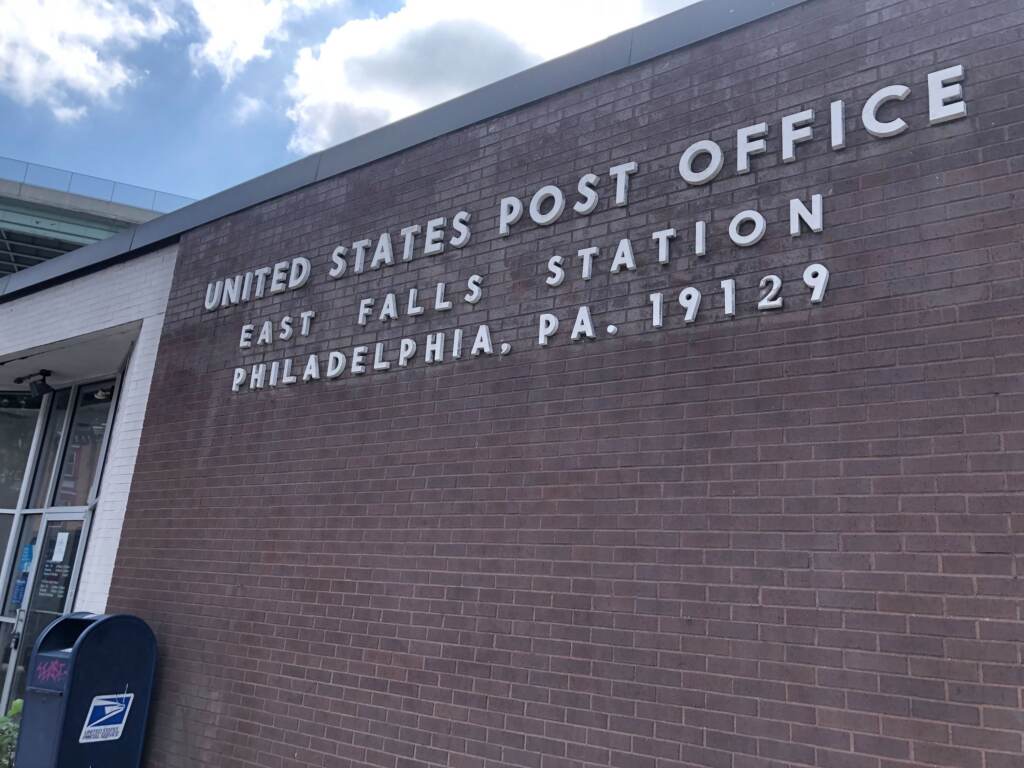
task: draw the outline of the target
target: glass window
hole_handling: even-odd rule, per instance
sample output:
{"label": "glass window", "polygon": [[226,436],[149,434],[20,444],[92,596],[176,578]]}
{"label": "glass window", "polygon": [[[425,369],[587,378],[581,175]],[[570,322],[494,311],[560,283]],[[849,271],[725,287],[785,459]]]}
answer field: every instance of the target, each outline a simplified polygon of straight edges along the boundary
{"label": "glass window", "polygon": [[8,672],[11,664],[12,655],[16,655],[15,651],[12,647],[12,636],[15,626],[14,621],[4,621],[0,623],[0,684],[7,679]]}
{"label": "glass window", "polygon": [[46,506],[49,487],[61,440],[64,431],[70,395],[69,388],[54,392],[51,396],[50,410],[37,464],[28,505],[31,508],[40,508]]}
{"label": "glass window", "polygon": [[20,491],[28,460],[38,415],[39,401],[23,393],[0,393],[0,508],[15,508],[18,502]]}
{"label": "glass window", "polygon": [[14,524],[15,517],[15,513],[8,513],[0,512],[0,561],[2,561],[9,541],[12,528]]}
{"label": "glass window", "polygon": [[22,528],[14,558],[13,566],[4,606],[4,616],[14,617],[25,601],[26,591],[34,555],[36,540],[42,517],[39,513],[25,516],[22,524]]}
{"label": "glass window", "polygon": [[82,506],[88,503],[89,495],[98,466],[108,419],[111,411],[115,382],[111,380],[99,383],[83,386],[78,390],[77,402],[71,424],[53,506]]}
{"label": "glass window", "polygon": [[59,389],[50,396],[50,412],[46,419],[46,431],[43,435],[43,442],[39,452],[39,459],[36,463],[36,473],[32,480],[32,492],[29,496],[29,507],[36,508],[45,507],[50,486],[50,478],[53,474],[53,467],[57,459],[57,453],[60,449],[60,442],[68,415],[68,404],[71,397],[71,389]]}

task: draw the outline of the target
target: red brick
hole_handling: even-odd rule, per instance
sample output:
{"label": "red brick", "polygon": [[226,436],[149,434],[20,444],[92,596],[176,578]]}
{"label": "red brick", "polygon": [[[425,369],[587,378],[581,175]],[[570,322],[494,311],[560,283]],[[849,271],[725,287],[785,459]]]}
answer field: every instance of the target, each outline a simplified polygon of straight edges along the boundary
{"label": "red brick", "polygon": [[[815,1],[438,138],[191,231],[182,238],[110,599],[110,609],[141,614],[157,628],[163,655],[147,765],[290,767],[627,768],[1008,768],[1023,765],[1021,693],[1024,448],[1021,153],[1020,2]],[[357,298],[483,273],[488,294],[478,307],[460,307],[435,329],[487,322],[514,353],[241,395],[229,392],[241,323],[311,307],[319,313],[312,337],[281,348],[294,356],[421,332],[428,320],[353,330]],[[321,279],[334,246],[464,208],[473,212],[473,242],[465,249],[334,282]],[[497,235],[496,201],[552,182],[570,191],[581,173],[627,159],[639,161],[628,207],[601,204],[592,216]],[[320,270],[305,292],[215,314],[200,311],[207,280],[301,254]],[[674,170],[685,145],[711,135],[732,154],[737,128],[763,119],[771,124],[770,153],[752,158],[754,174],[737,178],[731,162],[713,185],[687,190]],[[629,235],[637,246],[638,272],[547,289],[541,279],[548,256]],[[586,304],[621,328],[616,338],[536,349],[536,313]],[[906,134],[880,141],[856,126],[856,110],[877,86],[910,84]],[[927,73],[964,62],[970,118],[927,128]],[[697,323],[645,330],[647,293],[690,284],[707,289]],[[690,258],[682,228],[671,267],[650,269],[652,230],[699,216],[712,220],[709,258]],[[814,106],[815,135],[792,165],[778,162],[776,128],[781,115]],[[793,241],[785,230],[787,200],[818,191],[825,195],[825,231]],[[729,248],[720,224],[747,206],[764,211],[770,232],[753,250]],[[799,276],[811,261],[827,264],[833,277],[824,304],[810,308]],[[827,97],[847,100],[848,147],[827,149]],[[774,272],[784,277],[782,312],[756,312],[757,280]],[[735,320],[717,319],[720,279],[736,277],[742,311]]]}

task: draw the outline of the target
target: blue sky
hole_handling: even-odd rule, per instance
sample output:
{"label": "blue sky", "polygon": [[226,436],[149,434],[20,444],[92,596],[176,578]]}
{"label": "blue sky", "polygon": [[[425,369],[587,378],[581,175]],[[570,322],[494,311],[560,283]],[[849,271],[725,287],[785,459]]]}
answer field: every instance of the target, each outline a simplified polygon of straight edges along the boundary
{"label": "blue sky", "polygon": [[688,0],[409,0],[0,0],[0,155],[45,164],[192,197],[202,197],[406,115],[687,4]]}

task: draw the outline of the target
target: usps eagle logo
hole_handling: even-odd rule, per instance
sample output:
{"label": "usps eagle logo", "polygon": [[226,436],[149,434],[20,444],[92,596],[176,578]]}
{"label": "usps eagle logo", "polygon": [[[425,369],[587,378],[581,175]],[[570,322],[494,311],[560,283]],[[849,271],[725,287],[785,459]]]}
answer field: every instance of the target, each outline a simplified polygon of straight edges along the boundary
{"label": "usps eagle logo", "polygon": [[123,732],[134,697],[132,693],[96,696],[90,705],[80,738],[79,743],[88,743],[118,740]]}

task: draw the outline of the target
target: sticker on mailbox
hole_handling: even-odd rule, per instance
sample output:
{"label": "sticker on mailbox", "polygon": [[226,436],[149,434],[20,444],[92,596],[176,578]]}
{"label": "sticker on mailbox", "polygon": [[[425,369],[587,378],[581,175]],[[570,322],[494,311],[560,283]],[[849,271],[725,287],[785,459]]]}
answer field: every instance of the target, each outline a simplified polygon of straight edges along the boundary
{"label": "sticker on mailbox", "polygon": [[80,738],[79,743],[87,743],[120,740],[135,695],[130,693],[120,694],[98,696],[93,699],[86,718]]}

